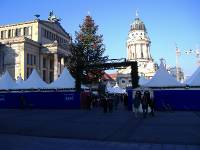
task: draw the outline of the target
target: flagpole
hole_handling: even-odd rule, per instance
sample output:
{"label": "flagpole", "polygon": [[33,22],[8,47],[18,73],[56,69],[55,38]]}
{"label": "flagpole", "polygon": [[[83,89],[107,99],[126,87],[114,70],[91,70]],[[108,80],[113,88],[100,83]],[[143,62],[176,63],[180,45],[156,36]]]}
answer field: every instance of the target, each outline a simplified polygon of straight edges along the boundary
{"label": "flagpole", "polygon": [[177,46],[176,44],[176,75],[177,81],[180,81],[180,77],[179,68],[179,61],[180,51]]}

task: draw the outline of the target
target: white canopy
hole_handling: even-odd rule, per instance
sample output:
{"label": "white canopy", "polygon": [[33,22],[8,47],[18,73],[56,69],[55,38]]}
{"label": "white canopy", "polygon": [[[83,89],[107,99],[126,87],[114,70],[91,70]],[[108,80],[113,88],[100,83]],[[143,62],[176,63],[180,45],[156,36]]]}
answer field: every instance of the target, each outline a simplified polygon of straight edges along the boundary
{"label": "white canopy", "polygon": [[34,68],[31,74],[27,80],[23,81],[23,83],[19,84],[14,88],[18,89],[35,89],[46,88],[47,84],[47,83],[42,80],[39,75],[35,69]]}
{"label": "white canopy", "polygon": [[163,62],[161,62],[161,63],[158,70],[157,71],[150,81],[143,85],[145,87],[180,87],[184,86],[184,85],[178,82],[174,77],[170,75],[164,66]]}
{"label": "white canopy", "polygon": [[4,90],[13,89],[14,86],[16,86],[16,83],[15,82],[10,75],[8,71],[6,71],[2,76],[0,79],[0,90]]}
{"label": "white canopy", "polygon": [[108,82],[106,86],[106,89],[108,93],[109,93],[118,94],[116,93],[122,94],[127,92],[123,89],[119,87],[117,83],[116,84],[114,87],[111,86],[109,82]]}
{"label": "white canopy", "polygon": [[64,68],[62,73],[58,79],[53,82],[49,85],[47,86],[50,88],[59,88],[63,89],[64,88],[75,88],[75,80],[71,75],[67,69],[68,68]]}
{"label": "white canopy", "polygon": [[185,83],[190,86],[200,86],[200,67],[197,68],[197,69],[192,75]]}

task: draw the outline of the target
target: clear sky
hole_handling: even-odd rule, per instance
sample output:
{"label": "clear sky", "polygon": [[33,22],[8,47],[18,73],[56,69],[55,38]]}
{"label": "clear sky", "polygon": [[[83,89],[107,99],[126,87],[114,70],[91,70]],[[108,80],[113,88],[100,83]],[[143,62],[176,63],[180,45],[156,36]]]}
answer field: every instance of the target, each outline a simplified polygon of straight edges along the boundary
{"label": "clear sky", "polygon": [[[130,28],[130,24],[134,21],[135,15],[135,11],[139,9],[139,15],[145,24],[151,40],[151,55],[158,64],[161,57],[165,58],[168,64],[174,67],[176,63],[175,54],[175,42],[182,51],[189,49],[195,49],[200,48],[200,0],[15,0],[1,0],[0,4],[1,4],[0,24],[7,24],[33,20],[36,13],[41,15],[40,19],[47,19],[49,11],[53,10],[56,15],[62,18],[61,23],[68,33],[74,36],[75,31],[79,30],[79,24],[81,24],[88,11],[99,26],[99,33],[103,34],[104,38],[104,43],[106,47],[106,51],[105,54],[112,58],[121,58],[126,57],[126,48],[125,44],[127,39],[128,32]],[[197,67],[195,55],[187,55],[183,53],[180,57],[180,64],[186,75],[190,75]]]}

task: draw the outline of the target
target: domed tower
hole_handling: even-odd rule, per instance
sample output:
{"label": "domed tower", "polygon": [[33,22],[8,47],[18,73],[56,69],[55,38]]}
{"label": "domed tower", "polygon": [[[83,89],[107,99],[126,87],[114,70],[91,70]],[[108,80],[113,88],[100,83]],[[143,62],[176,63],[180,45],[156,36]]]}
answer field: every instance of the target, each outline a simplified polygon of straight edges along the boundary
{"label": "domed tower", "polygon": [[150,46],[151,42],[149,37],[148,36],[147,30],[144,23],[143,22],[139,17],[137,11],[136,13],[136,17],[134,21],[131,25],[130,30],[128,34],[128,38],[126,43],[127,51],[127,59],[130,61],[137,61],[138,63],[138,69],[139,75],[143,75],[147,77],[148,78],[152,77],[155,72],[156,68],[156,64],[153,63],[153,60],[150,53]]}

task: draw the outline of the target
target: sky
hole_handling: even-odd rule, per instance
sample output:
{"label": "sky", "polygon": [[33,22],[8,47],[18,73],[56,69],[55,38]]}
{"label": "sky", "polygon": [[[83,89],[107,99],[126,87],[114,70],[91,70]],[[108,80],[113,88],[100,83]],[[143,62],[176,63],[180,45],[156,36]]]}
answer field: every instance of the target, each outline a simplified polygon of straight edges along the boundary
{"label": "sky", "polygon": [[98,33],[103,35],[104,43],[106,48],[105,55],[107,55],[111,58],[126,58],[127,54],[126,46],[126,42],[130,28],[130,24],[132,24],[135,18],[135,13],[138,9],[140,19],[144,22],[151,41],[151,54],[156,63],[160,63],[160,58],[164,58],[169,66],[176,66],[176,59],[175,50],[177,45],[181,52],[179,59],[179,63],[186,75],[191,75],[197,68],[197,59],[194,54],[186,55],[184,51],[191,49],[193,50],[200,49],[200,1],[198,0],[83,0],[19,0],[15,1],[11,0],[1,0],[1,4],[0,25],[29,21],[35,19],[34,14],[40,14],[40,19],[47,19],[49,13],[52,9],[56,15],[62,18],[61,24],[68,33],[74,37],[75,31],[79,31],[79,25],[83,23],[84,18],[89,12],[95,22],[99,27]]}

